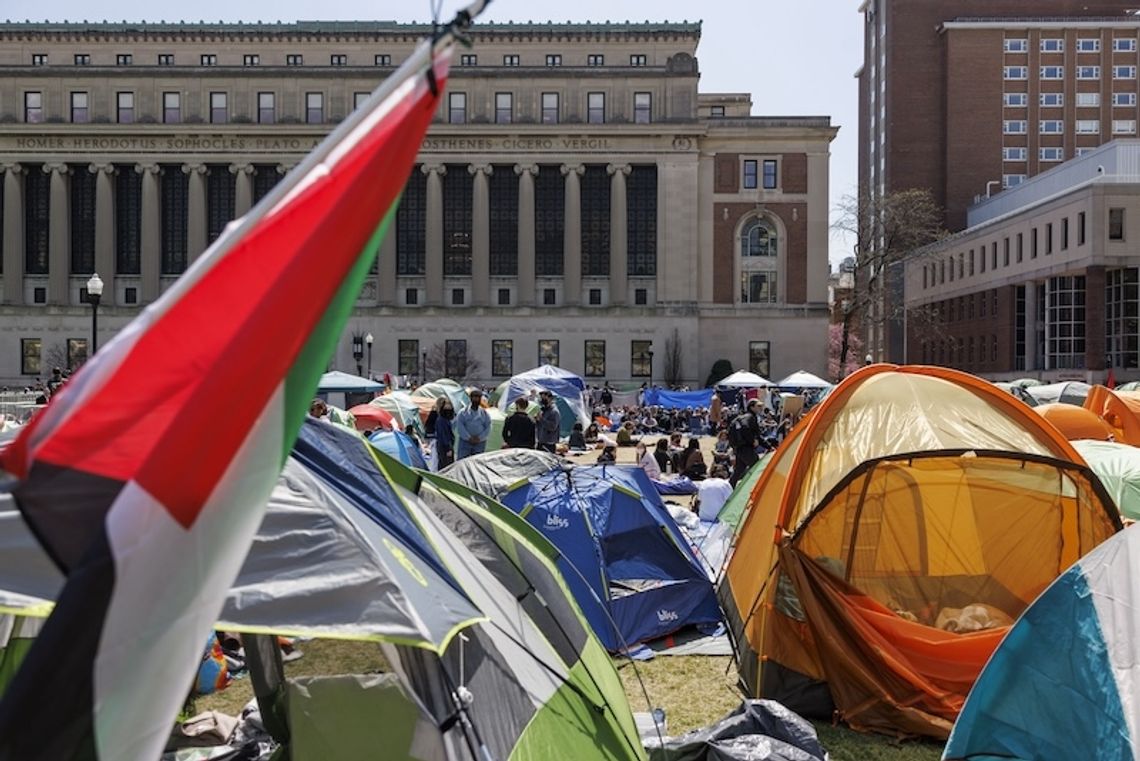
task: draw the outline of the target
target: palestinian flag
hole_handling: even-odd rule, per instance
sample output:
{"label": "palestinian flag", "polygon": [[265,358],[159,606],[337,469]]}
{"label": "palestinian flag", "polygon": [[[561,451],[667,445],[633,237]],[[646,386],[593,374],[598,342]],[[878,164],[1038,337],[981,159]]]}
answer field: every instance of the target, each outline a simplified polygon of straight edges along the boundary
{"label": "palestinian flag", "polygon": [[0,467],[19,479],[13,493],[27,522],[69,578],[56,607],[0,705],[0,760],[157,759],[192,683],[205,640],[244,557],[327,362],[377,252],[434,111],[447,71],[451,45],[425,45],[246,217],[233,227],[162,297],[101,350],[1,455]]}

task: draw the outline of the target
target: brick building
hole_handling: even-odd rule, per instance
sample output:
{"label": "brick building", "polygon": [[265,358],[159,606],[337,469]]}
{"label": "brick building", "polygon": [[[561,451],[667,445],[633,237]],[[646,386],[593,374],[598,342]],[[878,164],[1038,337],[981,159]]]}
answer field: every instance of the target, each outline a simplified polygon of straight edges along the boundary
{"label": "brick building", "polygon": [[[479,24],[469,50],[458,51],[446,93],[408,184],[396,219],[332,362],[344,370],[363,364],[353,338],[373,334],[370,371],[416,376],[438,349],[445,374],[491,384],[541,363],[555,363],[594,379],[701,382],[717,358],[771,376],[804,368],[823,373],[826,361],[829,144],[837,132],[827,117],[753,117],[750,95],[698,92],[699,23],[533,24]],[[84,357],[91,323],[84,285],[94,271],[107,283],[99,313],[100,344],[162,293],[235,216],[243,214],[406,56],[431,26],[372,22],[302,22],[287,24],[0,23],[0,166],[3,174],[0,222],[0,383],[17,384]],[[683,351],[666,351],[674,337]]]}

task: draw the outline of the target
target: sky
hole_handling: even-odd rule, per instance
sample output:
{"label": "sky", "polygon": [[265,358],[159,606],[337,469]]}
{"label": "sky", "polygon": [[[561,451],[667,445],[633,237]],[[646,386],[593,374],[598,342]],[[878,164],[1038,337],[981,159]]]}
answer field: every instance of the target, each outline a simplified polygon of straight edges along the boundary
{"label": "sky", "polygon": [[[841,129],[831,147],[830,188],[832,216],[843,197],[854,194],[857,181],[857,85],[854,75],[862,61],[862,23],[857,0],[708,0],[698,3],[675,0],[575,0],[567,4],[544,0],[493,0],[481,18],[488,21],[702,21],[702,38],[697,53],[701,74],[701,92],[746,92],[752,95],[754,116],[827,116]],[[0,16],[14,21],[228,21],[365,20],[430,21],[432,0],[239,0],[178,0],[36,0],[0,0]],[[851,251],[845,237],[832,235],[829,254],[833,266]],[[468,0],[435,0],[442,5],[440,19],[450,19]]]}

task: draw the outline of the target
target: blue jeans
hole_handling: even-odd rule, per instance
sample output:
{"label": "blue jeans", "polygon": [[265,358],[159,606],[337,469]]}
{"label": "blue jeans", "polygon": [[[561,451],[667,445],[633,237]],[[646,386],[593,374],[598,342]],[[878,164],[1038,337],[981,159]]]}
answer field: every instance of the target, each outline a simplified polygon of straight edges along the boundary
{"label": "blue jeans", "polygon": [[471,455],[483,453],[486,447],[485,441],[473,444],[465,440],[461,440],[457,443],[456,454],[456,459],[463,459]]}

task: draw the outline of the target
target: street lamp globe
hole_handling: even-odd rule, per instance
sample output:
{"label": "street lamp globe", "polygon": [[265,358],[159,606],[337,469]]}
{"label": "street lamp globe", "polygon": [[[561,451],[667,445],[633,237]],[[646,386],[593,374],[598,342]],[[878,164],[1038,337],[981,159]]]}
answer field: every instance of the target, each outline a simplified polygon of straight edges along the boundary
{"label": "street lamp globe", "polygon": [[97,314],[98,306],[100,302],[104,287],[104,283],[97,273],[93,274],[86,283],[87,295],[87,299],[92,307],[92,321],[90,351],[88,352],[88,356],[93,356],[97,349]]}
{"label": "street lamp globe", "polygon": [[365,335],[364,340],[367,351],[367,369],[368,373],[367,376],[371,381],[372,377],[372,349],[374,341],[374,336],[370,333]]}
{"label": "street lamp globe", "polygon": [[86,284],[89,300],[93,303],[98,304],[104,289],[104,282],[96,272],[89,279]]}

